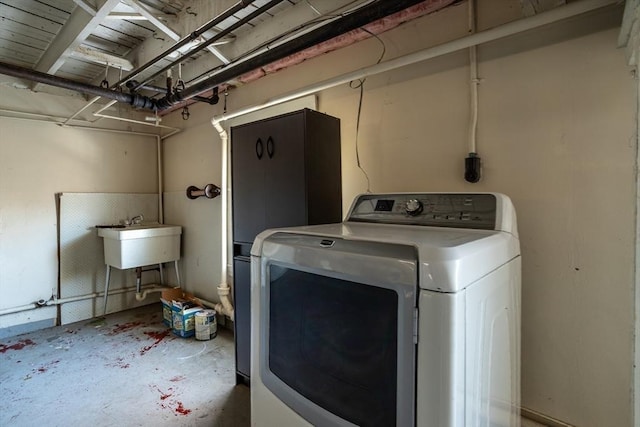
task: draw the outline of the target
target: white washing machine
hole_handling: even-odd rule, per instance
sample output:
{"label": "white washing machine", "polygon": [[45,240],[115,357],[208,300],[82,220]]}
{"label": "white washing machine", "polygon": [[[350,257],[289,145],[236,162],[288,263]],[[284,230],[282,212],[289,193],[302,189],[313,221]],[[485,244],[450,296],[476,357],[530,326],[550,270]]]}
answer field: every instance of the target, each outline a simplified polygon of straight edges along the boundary
{"label": "white washing machine", "polygon": [[344,223],[268,230],[257,236],[252,248],[252,297],[251,412],[252,426],[276,427],[297,426],[417,426],[421,427],[520,426],[520,253],[515,211],[509,198],[498,193],[448,194],[436,193],[366,194],[356,198]]}

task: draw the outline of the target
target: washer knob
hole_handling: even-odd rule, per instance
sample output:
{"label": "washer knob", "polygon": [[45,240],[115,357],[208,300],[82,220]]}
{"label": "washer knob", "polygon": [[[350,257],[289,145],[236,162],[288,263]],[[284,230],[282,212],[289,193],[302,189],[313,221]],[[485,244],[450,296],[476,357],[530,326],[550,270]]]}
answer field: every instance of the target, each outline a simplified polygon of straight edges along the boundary
{"label": "washer knob", "polygon": [[410,199],[406,202],[405,209],[408,215],[414,216],[419,215],[423,210],[423,206],[422,202],[416,199]]}

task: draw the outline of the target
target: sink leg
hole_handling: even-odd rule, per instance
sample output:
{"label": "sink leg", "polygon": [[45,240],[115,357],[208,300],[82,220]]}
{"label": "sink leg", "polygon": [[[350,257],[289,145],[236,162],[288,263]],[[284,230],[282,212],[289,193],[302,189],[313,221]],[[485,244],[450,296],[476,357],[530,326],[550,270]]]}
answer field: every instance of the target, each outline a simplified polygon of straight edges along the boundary
{"label": "sink leg", "polygon": [[109,290],[110,273],[111,267],[110,265],[106,265],[106,270],[105,287],[103,301],[103,315],[106,315],[107,306],[108,288]]}
{"label": "sink leg", "polygon": [[142,271],[142,267],[136,267],[135,271],[136,277],[136,293],[140,293],[141,291],[141,281]]}
{"label": "sink leg", "polygon": [[175,260],[174,262],[175,266],[175,270],[177,281],[177,285],[180,286],[181,286],[180,274],[179,273],[178,260]]}
{"label": "sink leg", "polygon": [[160,280],[160,285],[163,286],[164,284],[163,264],[161,263],[158,264],[159,268]]}

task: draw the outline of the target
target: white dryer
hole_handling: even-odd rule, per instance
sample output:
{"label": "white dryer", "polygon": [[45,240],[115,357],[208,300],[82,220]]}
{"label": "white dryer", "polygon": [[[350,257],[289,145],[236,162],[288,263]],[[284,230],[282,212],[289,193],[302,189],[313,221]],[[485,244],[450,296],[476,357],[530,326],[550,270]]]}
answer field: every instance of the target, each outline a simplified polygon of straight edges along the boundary
{"label": "white dryer", "polygon": [[498,193],[447,194],[437,193],[364,194],[356,198],[344,223],[268,230],[256,237],[252,249],[252,299],[251,412],[252,426],[412,426],[425,427],[520,426],[520,253],[515,211],[509,198]]}

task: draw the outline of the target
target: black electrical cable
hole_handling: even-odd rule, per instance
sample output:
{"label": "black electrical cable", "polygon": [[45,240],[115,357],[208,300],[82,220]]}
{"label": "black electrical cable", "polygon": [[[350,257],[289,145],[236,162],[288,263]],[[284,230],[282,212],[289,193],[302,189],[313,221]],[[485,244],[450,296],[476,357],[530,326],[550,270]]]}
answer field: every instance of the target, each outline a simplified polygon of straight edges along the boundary
{"label": "black electrical cable", "polygon": [[[363,79],[359,79],[357,85],[352,84],[354,81],[349,82],[349,86],[354,89],[359,89],[359,98],[357,114],[355,143],[356,159],[357,166],[363,173],[367,181],[367,193],[371,193],[370,184],[370,179],[366,171],[361,164],[359,152],[359,131],[361,114],[363,99],[364,84],[367,78]],[[382,46],[382,52],[376,63],[379,64],[382,60],[386,52],[386,46],[383,40],[377,35],[364,28],[361,29],[377,39]]]}

